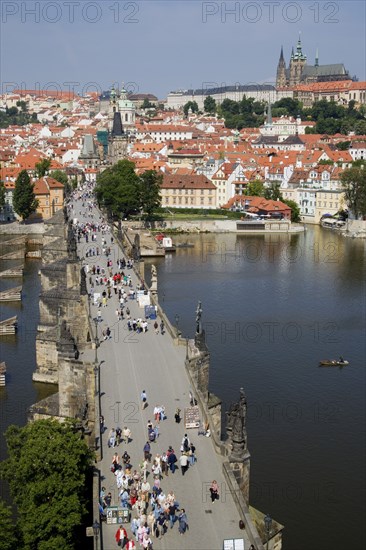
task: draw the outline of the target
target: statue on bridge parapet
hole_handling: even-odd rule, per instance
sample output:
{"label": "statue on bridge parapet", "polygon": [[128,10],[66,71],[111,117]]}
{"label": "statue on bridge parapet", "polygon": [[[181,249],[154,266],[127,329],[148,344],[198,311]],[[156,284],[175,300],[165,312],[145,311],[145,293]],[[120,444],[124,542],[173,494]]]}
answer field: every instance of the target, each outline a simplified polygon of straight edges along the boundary
{"label": "statue on bridge parapet", "polygon": [[88,294],[87,286],[87,282],[86,281],[87,277],[85,269],[85,266],[82,266],[80,270],[80,295],[84,296]]}
{"label": "statue on bridge parapet", "polygon": [[75,261],[77,260],[77,244],[75,235],[72,222],[71,219],[68,223],[67,247],[67,250],[69,257],[70,260]]}
{"label": "statue on bridge parapet", "polygon": [[150,290],[152,295],[157,298],[157,270],[155,265],[152,265],[151,268],[151,281]]}
{"label": "statue on bridge parapet", "polygon": [[203,330],[202,323],[202,305],[201,301],[198,301],[198,303],[196,311],[196,325],[195,340],[195,344],[198,349],[203,352],[207,352],[207,348],[205,340],[205,331]]}
{"label": "statue on bridge parapet", "polygon": [[202,305],[201,301],[199,301],[197,306],[196,313],[196,334],[201,334],[202,332],[202,324],[201,320],[202,314]]}
{"label": "statue on bridge parapet", "polygon": [[245,394],[243,388],[240,388],[240,398],[238,403],[231,404],[229,411],[227,413],[227,422],[226,431],[229,445],[231,446],[229,457],[229,462],[240,462],[244,460],[247,449],[246,417],[247,411],[247,403]]}

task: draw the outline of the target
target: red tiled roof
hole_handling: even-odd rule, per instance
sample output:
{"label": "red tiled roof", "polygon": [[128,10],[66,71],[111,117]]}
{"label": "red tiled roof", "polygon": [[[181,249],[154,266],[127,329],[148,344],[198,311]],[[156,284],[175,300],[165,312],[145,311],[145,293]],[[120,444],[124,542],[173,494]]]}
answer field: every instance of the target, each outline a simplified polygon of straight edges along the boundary
{"label": "red tiled roof", "polygon": [[216,189],[215,185],[211,182],[203,175],[191,174],[192,175],[170,174],[164,174],[161,188],[179,188],[212,189]]}

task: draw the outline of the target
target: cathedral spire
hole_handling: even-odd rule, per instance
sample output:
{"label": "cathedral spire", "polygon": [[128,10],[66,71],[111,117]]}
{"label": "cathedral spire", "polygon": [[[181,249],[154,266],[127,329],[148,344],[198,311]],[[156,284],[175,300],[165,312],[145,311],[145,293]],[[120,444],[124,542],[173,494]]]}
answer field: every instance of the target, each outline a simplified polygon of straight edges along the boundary
{"label": "cathedral spire", "polygon": [[316,51],[315,63],[315,67],[319,67],[319,58],[318,47]]}

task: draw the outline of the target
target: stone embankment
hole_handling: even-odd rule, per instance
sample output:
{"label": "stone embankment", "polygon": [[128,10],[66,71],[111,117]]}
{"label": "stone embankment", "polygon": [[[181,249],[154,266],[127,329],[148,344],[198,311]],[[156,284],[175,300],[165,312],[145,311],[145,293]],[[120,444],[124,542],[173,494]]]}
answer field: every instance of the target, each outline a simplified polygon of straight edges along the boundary
{"label": "stone embankment", "polygon": [[39,221],[31,223],[22,223],[18,222],[6,223],[0,224],[0,235],[30,235],[28,234],[40,235],[44,233],[46,227],[44,222],[37,222]]}

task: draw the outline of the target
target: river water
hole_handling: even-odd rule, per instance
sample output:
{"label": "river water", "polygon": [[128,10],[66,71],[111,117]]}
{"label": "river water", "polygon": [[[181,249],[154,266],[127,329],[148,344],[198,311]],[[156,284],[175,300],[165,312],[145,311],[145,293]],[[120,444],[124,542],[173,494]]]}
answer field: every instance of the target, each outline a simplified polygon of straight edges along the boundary
{"label": "river water", "polygon": [[[56,387],[32,382],[32,374],[35,369],[36,360],[35,351],[35,340],[39,316],[38,298],[40,290],[40,279],[38,272],[40,265],[40,260],[25,260],[23,279],[14,278],[6,279],[0,278],[0,291],[22,285],[22,302],[0,303],[0,319],[3,320],[16,315],[19,327],[16,335],[0,336],[0,362],[5,361],[7,366],[6,387],[0,388],[0,462],[6,458],[6,444],[4,436],[4,432],[9,425],[14,424],[22,426],[26,424],[28,408],[34,403],[56,391]],[[22,264],[22,260],[0,261],[0,272]],[[15,238],[7,236],[0,236],[0,255],[13,251],[8,247],[2,247],[1,242]],[[0,493],[1,498],[8,499],[8,489],[6,484],[2,482]]]}
{"label": "river water", "polygon": [[[195,311],[198,299],[202,301],[203,323],[211,356],[210,389],[223,400],[223,411],[239,397],[239,388],[244,386],[248,403],[248,446],[251,453],[251,504],[285,525],[283,550],[364,548],[365,430],[365,241],[345,238],[334,232],[310,226],[304,234],[269,237],[233,234],[184,236],[175,237],[176,242],[192,242],[195,248],[180,249],[163,260],[145,261],[148,282],[151,263],[158,268],[159,300],[173,324],[177,324],[184,336],[193,336],[195,328]],[[351,364],[343,369],[318,367],[320,359],[337,358],[342,354]]]}

